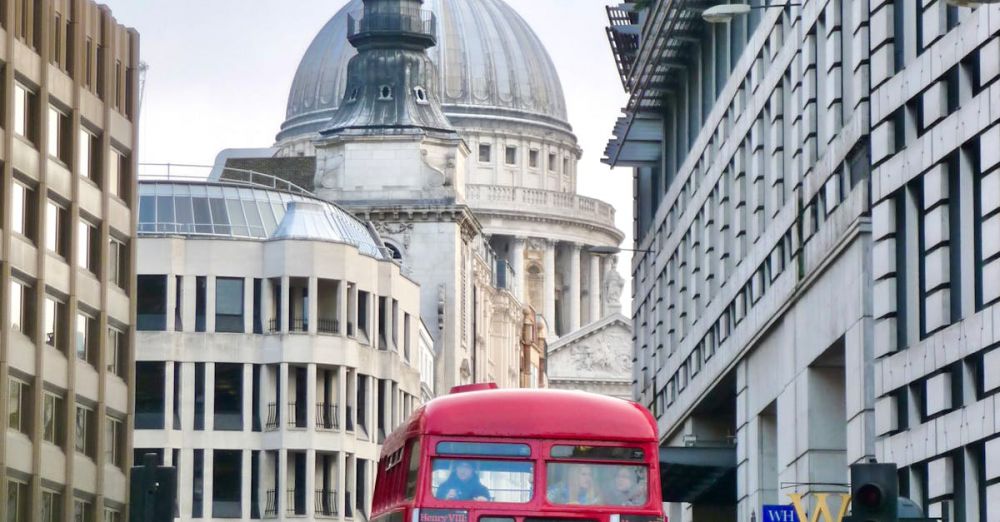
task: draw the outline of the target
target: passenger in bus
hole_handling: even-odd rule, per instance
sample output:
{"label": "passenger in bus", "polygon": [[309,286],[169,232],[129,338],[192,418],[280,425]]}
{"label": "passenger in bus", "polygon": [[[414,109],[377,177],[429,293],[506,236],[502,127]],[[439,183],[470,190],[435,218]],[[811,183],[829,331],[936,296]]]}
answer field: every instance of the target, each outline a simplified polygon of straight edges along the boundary
{"label": "passenger in bus", "polygon": [[554,504],[566,504],[593,505],[602,503],[594,478],[594,471],[590,465],[574,465],[572,469],[566,469],[566,473],[560,481],[548,489],[547,496],[549,501]]}
{"label": "passenger in bus", "polygon": [[451,500],[465,500],[490,501],[492,497],[489,489],[481,483],[478,475],[470,462],[464,461],[458,461],[447,480],[438,487],[435,497],[440,499]]}
{"label": "passenger in bus", "polygon": [[637,506],[645,504],[646,497],[644,480],[640,480],[637,484],[636,470],[623,466],[618,468],[613,482],[609,491],[604,494],[605,504],[619,506]]}

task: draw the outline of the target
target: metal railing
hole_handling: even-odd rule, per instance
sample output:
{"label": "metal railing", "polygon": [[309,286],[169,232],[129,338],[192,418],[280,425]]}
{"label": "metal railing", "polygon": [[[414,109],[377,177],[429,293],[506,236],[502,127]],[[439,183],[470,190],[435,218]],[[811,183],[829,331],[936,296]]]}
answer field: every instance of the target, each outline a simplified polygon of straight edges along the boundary
{"label": "metal railing", "polygon": [[305,501],[304,496],[299,496],[296,489],[289,489],[287,491],[286,502],[287,500],[286,509],[286,513],[289,515],[306,515]]}
{"label": "metal railing", "polygon": [[277,493],[275,489],[271,489],[266,491],[266,497],[264,515],[265,518],[277,518]]}
{"label": "metal railing", "polygon": [[274,431],[279,429],[278,416],[278,406],[276,402],[270,402],[268,405],[268,415],[267,420],[265,424],[265,431]]}
{"label": "metal railing", "polygon": [[362,10],[356,11],[348,15],[348,39],[364,33],[391,32],[397,31],[435,37],[437,27],[435,14],[431,10],[400,7],[399,11],[390,13],[367,13]]}
{"label": "metal railing", "polygon": [[300,412],[298,411],[296,402],[288,402],[288,426],[294,428],[305,428],[306,424],[305,411]]}
{"label": "metal railing", "polygon": [[216,179],[210,177],[217,166],[209,165],[174,163],[140,163],[138,179],[142,181],[215,182],[278,190],[302,195],[315,196],[312,192],[291,182],[266,173],[245,169],[224,166],[220,168],[220,176]]}
{"label": "metal railing", "polygon": [[315,490],[315,505],[314,507],[316,515],[325,516],[334,516],[338,515],[337,502],[337,490]]}
{"label": "metal railing", "polygon": [[470,184],[466,186],[466,198],[472,207],[478,209],[490,209],[534,213],[567,219],[573,219],[590,222],[605,227],[615,227],[615,208],[609,204],[599,200],[570,193],[519,187],[492,185]]}
{"label": "metal railing", "polygon": [[309,326],[307,318],[296,317],[289,320],[289,332],[295,333],[299,333],[308,332]]}
{"label": "metal railing", "polygon": [[340,330],[340,325],[339,320],[335,319],[317,319],[317,329],[319,333],[328,334],[338,334]]}
{"label": "metal railing", "polygon": [[317,404],[316,428],[319,429],[332,430],[339,429],[339,412],[338,405],[321,402]]}

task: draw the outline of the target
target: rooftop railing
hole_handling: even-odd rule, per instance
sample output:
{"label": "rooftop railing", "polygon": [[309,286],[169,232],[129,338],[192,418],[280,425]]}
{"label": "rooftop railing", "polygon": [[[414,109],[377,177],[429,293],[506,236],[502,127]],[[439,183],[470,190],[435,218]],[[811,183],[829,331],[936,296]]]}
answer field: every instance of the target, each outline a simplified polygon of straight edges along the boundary
{"label": "rooftop railing", "polygon": [[228,167],[222,167],[218,180],[210,177],[216,166],[209,165],[165,163],[140,163],[139,182],[172,181],[181,182],[212,182],[232,184],[258,188],[277,190],[308,196],[315,196],[312,192],[289,181],[264,173],[247,169]]}
{"label": "rooftop railing", "polygon": [[436,37],[436,16],[431,10],[405,8],[401,7],[399,12],[387,13],[366,13],[362,11],[357,11],[348,15],[348,37],[351,38],[364,33],[391,32],[400,32]]}
{"label": "rooftop railing", "polygon": [[501,210],[541,214],[559,218],[580,220],[610,228],[615,227],[615,208],[609,204],[599,200],[570,193],[531,188],[495,185],[479,185],[471,184],[466,186],[466,199],[474,209]]}

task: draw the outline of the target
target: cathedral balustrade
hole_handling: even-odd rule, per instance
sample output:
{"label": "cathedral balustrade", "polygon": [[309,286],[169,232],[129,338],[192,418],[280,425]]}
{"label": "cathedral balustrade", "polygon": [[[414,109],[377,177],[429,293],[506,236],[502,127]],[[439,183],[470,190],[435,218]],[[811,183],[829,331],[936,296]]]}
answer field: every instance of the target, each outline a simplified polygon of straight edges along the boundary
{"label": "cathedral balustrade", "polygon": [[523,212],[581,221],[607,227],[615,227],[615,208],[609,204],[599,200],[570,193],[530,188],[505,186],[471,184],[466,186],[466,199],[473,208]]}

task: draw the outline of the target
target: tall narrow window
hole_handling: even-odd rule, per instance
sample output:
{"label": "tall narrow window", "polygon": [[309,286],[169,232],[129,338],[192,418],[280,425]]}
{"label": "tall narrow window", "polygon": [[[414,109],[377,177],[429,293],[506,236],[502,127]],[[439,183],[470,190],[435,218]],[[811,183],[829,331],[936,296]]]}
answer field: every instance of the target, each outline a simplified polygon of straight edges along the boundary
{"label": "tall narrow window", "polygon": [[69,234],[70,226],[69,211],[53,201],[49,200],[46,206],[46,234],[45,241],[47,249],[64,258],[68,256],[70,240]]}
{"label": "tall narrow window", "polygon": [[243,474],[242,465],[242,451],[236,450],[214,450],[213,455],[213,497],[212,516],[218,518],[237,518],[241,516],[241,498]]}
{"label": "tall narrow window", "polygon": [[529,168],[539,168],[539,152],[536,148],[529,151]]}
{"label": "tall narrow window", "polygon": [[244,280],[240,278],[216,278],[216,332],[233,333],[244,333]]}
{"label": "tall narrow window", "polygon": [[194,430],[199,431],[204,429],[205,403],[205,363],[198,361],[195,365],[194,405]]}
{"label": "tall narrow window", "polygon": [[491,161],[491,144],[479,144],[479,162],[487,163]]}
{"label": "tall narrow window", "polygon": [[557,157],[555,153],[548,153],[548,170],[554,173],[557,169]]}
{"label": "tall narrow window", "polygon": [[124,378],[126,377],[125,370],[127,363],[125,358],[127,353],[126,337],[123,331],[113,327],[109,327],[107,334],[107,353],[106,358],[107,371],[112,374]]}
{"label": "tall narrow window", "polygon": [[77,225],[77,262],[78,266],[96,275],[100,267],[100,248],[98,245],[99,231],[97,227],[81,219]]}
{"label": "tall narrow window", "polygon": [[138,316],[137,329],[143,331],[161,331],[166,329],[166,305],[167,287],[165,275],[138,275],[137,280],[137,312]]}
{"label": "tall narrow window", "polygon": [[193,472],[192,481],[192,518],[202,518],[203,514],[204,492],[204,449],[195,449],[193,452],[193,459],[192,468]]}
{"label": "tall narrow window", "polygon": [[93,347],[96,343],[96,337],[94,334],[94,326],[96,322],[93,318],[83,313],[78,313],[76,323],[76,342],[75,347],[77,356],[80,360],[89,361],[93,355],[94,348]]}
{"label": "tall narrow window", "polygon": [[505,163],[508,165],[516,165],[517,161],[517,147],[513,146],[507,146],[505,149]]}
{"label": "tall narrow window", "polygon": [[54,297],[46,296],[44,314],[44,335],[46,344],[61,350],[65,349],[67,342],[65,331],[67,323],[66,310],[66,305]]}
{"label": "tall narrow window", "polygon": [[206,332],[206,326],[207,276],[196,276],[195,315],[195,332]]}
{"label": "tall narrow window", "polygon": [[121,420],[109,416],[106,420],[105,427],[106,431],[105,436],[105,455],[106,463],[120,468],[124,464],[122,450],[124,439],[124,424]]}
{"label": "tall narrow window", "polygon": [[165,362],[140,361],[135,364],[135,381],[142,384],[136,387],[135,398],[135,429],[163,429],[165,424]]}
{"label": "tall narrow window", "polygon": [[94,430],[95,414],[93,410],[87,407],[77,404],[76,409],[75,446],[76,451],[90,457],[94,457],[94,451],[95,435]]}
{"label": "tall narrow window", "polygon": [[95,139],[93,135],[85,129],[81,128],[78,135],[78,141],[77,146],[79,163],[78,164],[78,173],[81,177],[97,181],[97,173],[94,164],[93,151]]}
{"label": "tall narrow window", "polygon": [[32,108],[35,94],[20,84],[15,83],[14,102],[14,130],[16,134],[34,143],[34,134],[32,112]]}
{"label": "tall narrow window", "polygon": [[219,430],[240,431],[243,427],[243,364],[229,364],[217,363],[215,367],[214,424],[214,429]]}
{"label": "tall narrow window", "polygon": [[19,332],[30,338],[34,337],[33,331],[34,325],[34,290],[31,286],[13,279],[8,293],[10,312],[11,327],[12,331]]}
{"label": "tall narrow window", "polygon": [[129,266],[129,252],[126,244],[122,241],[112,237],[109,241],[108,277],[110,282],[123,290],[128,290]]}
{"label": "tall narrow window", "polygon": [[15,181],[12,185],[12,223],[11,227],[14,232],[20,234],[33,243],[37,241],[37,234],[38,230],[37,223],[36,211],[38,203],[37,192],[27,186]]}
{"label": "tall narrow window", "polygon": [[62,494],[56,491],[47,489],[43,489],[42,493],[41,522],[58,522],[62,521],[63,505]]}
{"label": "tall narrow window", "polygon": [[30,436],[32,421],[31,415],[32,411],[31,402],[32,394],[30,385],[24,382],[14,378],[9,378],[8,428]]}

